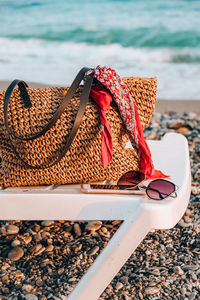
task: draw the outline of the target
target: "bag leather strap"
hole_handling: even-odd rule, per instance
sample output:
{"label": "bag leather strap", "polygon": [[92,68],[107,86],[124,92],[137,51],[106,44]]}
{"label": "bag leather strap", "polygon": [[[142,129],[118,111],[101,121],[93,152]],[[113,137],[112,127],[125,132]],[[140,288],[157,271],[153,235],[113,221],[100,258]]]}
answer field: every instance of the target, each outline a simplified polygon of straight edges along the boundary
{"label": "bag leather strap", "polygon": [[18,136],[11,131],[11,129],[8,124],[8,120],[7,116],[8,106],[12,92],[16,85],[18,85],[21,97],[23,101],[24,105],[25,108],[29,108],[32,106],[26,87],[28,87],[27,83],[23,81],[17,79],[12,82],[7,89],[5,94],[4,103],[4,119],[6,128],[9,134],[13,137],[20,140],[33,140],[41,136],[53,126],[56,122],[64,110],[68,105],[70,101],[80,84],[89,68],[85,67],[80,70],[69,89],[67,93],[59,107],[52,118],[47,125],[45,125],[43,129],[39,132],[31,136],[27,137],[22,137]]}
{"label": "bag leather strap", "polygon": [[[7,116],[9,102],[12,92],[16,85],[18,85],[22,99],[26,108],[31,107],[31,102],[26,88],[28,85],[23,81],[18,80],[14,80],[10,85],[6,91],[4,99],[4,120],[7,132],[8,132],[9,136],[10,145],[13,151],[19,160],[27,167],[33,169],[42,169],[49,168],[58,163],[64,156],[68,150],[72,143],[75,137],[83,117],[86,105],[87,104],[90,92],[93,81],[94,75],[84,75],[90,69],[85,67],[81,69],[77,75],[63,100],[52,118],[49,122],[40,132],[28,137],[20,137],[15,135],[11,130],[8,124],[8,114]],[[29,164],[20,156],[12,142],[11,136],[18,139],[23,140],[33,140],[41,136],[53,126],[64,111],[65,110],[84,77],[85,77],[85,82],[82,94],[80,98],[80,103],[78,111],[71,131],[66,144],[64,148],[58,157],[51,163],[38,166],[34,166]]]}

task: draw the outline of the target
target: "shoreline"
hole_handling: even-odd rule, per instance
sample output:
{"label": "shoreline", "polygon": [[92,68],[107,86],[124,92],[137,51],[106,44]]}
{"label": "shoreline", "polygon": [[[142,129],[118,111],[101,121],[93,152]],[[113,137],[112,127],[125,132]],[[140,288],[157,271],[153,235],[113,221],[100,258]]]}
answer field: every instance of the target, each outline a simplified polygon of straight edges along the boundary
{"label": "shoreline", "polygon": [[[156,112],[165,113],[165,112],[174,111],[179,113],[190,112],[200,113],[200,99],[198,100],[178,100],[158,99],[155,106],[155,110]],[[40,83],[32,82],[28,82],[30,88],[41,88],[50,87],[54,85]],[[0,80],[0,90],[6,90],[9,85],[12,81],[4,80]]]}
{"label": "shoreline", "polygon": [[155,106],[155,111],[158,112],[163,113],[167,112],[174,111],[178,113],[187,113],[191,112],[200,113],[200,100],[166,100],[158,99]]}

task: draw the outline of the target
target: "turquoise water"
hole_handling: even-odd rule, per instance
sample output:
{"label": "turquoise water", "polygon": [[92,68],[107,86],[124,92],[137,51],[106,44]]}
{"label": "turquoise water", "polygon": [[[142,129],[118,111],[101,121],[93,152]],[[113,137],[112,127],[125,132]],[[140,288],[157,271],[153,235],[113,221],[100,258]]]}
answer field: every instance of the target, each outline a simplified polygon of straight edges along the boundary
{"label": "turquoise water", "polygon": [[160,98],[175,99],[200,99],[200,1],[173,0],[113,1],[104,0],[100,1],[85,0],[69,1],[60,0],[56,1],[45,0],[31,1],[0,1],[0,79],[12,79],[18,77],[28,80],[64,85],[70,83],[76,73],[83,65],[92,66],[100,64],[113,67],[123,76],[143,76],[149,77],[158,76],[158,94]]}

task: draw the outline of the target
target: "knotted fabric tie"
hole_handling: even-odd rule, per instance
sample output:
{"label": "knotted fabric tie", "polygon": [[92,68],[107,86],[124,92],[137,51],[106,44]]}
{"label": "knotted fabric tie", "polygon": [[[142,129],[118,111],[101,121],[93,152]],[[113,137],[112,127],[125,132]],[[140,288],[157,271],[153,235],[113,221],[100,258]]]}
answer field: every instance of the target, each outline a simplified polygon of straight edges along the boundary
{"label": "knotted fabric tie", "polygon": [[[141,170],[145,175],[147,179],[161,178],[165,178],[170,177],[165,175],[160,171],[155,169],[152,161],[151,154],[150,150],[147,144],[143,134],[143,130],[141,126],[139,116],[135,102],[133,101],[128,89],[121,78],[117,74],[115,70],[105,67],[98,66],[94,69],[92,69],[87,73],[89,74],[93,73],[95,78],[105,87],[105,89],[101,87],[97,86],[91,89],[91,96],[98,106],[100,113],[100,118],[103,126],[102,135],[102,143],[101,150],[102,162],[105,168],[107,166],[112,158],[112,139],[111,134],[110,127],[106,119],[106,110],[109,110],[112,99],[116,102],[122,119],[126,127],[132,146],[137,149],[140,159]],[[108,89],[110,93],[107,91]]]}

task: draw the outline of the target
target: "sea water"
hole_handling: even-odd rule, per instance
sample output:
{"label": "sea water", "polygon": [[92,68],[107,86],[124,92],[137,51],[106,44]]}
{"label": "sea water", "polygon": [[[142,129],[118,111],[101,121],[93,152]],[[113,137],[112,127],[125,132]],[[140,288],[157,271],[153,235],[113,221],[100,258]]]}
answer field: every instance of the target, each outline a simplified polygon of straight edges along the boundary
{"label": "sea water", "polygon": [[74,77],[81,67],[86,66],[93,67],[97,65],[106,65],[112,67],[122,76],[158,77],[158,97],[164,99],[200,99],[200,1],[174,0],[99,0],[22,0],[8,1],[0,1],[0,80],[12,80],[17,78],[29,81],[58,85],[69,85]]}

